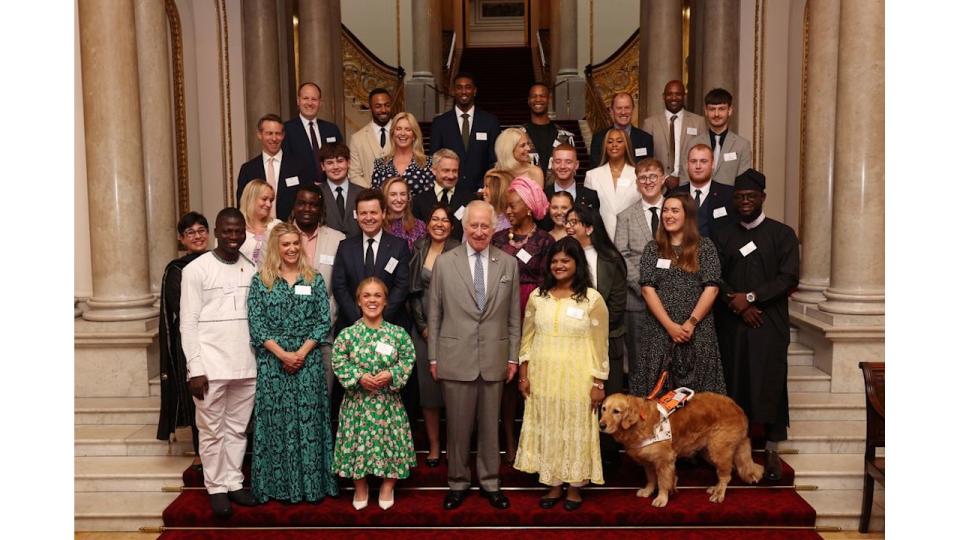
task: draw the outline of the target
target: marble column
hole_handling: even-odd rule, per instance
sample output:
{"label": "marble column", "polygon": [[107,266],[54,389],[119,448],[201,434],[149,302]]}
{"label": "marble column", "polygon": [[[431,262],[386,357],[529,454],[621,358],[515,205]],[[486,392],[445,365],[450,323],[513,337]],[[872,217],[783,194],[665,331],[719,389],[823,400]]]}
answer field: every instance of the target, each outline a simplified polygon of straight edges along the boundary
{"label": "marble column", "polygon": [[[704,2],[703,46],[701,92],[688,98],[688,101],[698,101],[702,103],[704,94],[714,88],[724,88],[734,95],[736,104],[739,54],[739,34],[740,0],[710,0]],[[731,122],[737,121],[735,114]]]}
{"label": "marble column", "polygon": [[803,165],[800,238],[802,251],[799,288],[791,299],[806,304],[816,304],[825,300],[822,292],[830,285],[831,241],[831,220],[825,216],[832,216],[834,173],[838,50],[841,0],[808,0],[808,41],[806,73],[807,82],[802,141]]}
{"label": "marble column", "polygon": [[122,321],[146,319],[157,315],[150,289],[148,258],[143,157],[142,153],[137,48],[133,0],[79,0],[78,7],[82,79],[91,242],[93,295],[87,302],[89,309],[83,313],[83,318],[92,321]]}
{"label": "marble column", "polygon": [[243,0],[242,5],[244,68],[244,81],[248,155],[252,156],[261,152],[260,144],[255,135],[259,118],[268,113],[274,113],[282,116],[280,106],[278,16],[276,3],[272,0]]}
{"label": "marble column", "polygon": [[854,316],[884,314],[884,161],[878,157],[884,155],[884,88],[884,0],[861,0],[841,3],[840,18],[836,126],[836,162],[834,187],[830,286],[823,292],[827,300],[818,305],[823,312]]}
{"label": "marble column", "polygon": [[648,25],[643,32],[647,36],[646,57],[646,77],[643,83],[647,87],[644,111],[647,116],[663,110],[663,89],[669,80],[682,80],[682,0],[649,0],[643,3],[649,14],[644,18]]}
{"label": "marble column", "polygon": [[177,257],[177,242],[175,236],[177,219],[174,165],[174,132],[172,106],[170,69],[166,14],[163,3],[156,0],[134,0],[136,24],[137,56],[139,69],[141,134],[143,149],[143,172],[145,183],[146,226],[147,230],[150,286],[152,293],[159,295],[164,270],[167,263]]}
{"label": "marble column", "polygon": [[405,109],[421,120],[430,119],[438,113],[438,106],[436,93],[431,87],[438,87],[432,69],[435,59],[441,52],[433,47],[437,41],[432,34],[435,28],[434,21],[440,19],[439,5],[433,0],[412,0],[413,61],[411,78],[405,85],[406,102]]}
{"label": "marble column", "polygon": [[299,5],[300,83],[313,82],[321,88],[321,104],[319,116],[338,125],[343,131],[342,47],[340,43],[340,0],[302,0]]}
{"label": "marble column", "polygon": [[559,50],[557,56],[554,98],[554,108],[556,112],[556,120],[577,120],[584,117],[585,107],[586,83],[578,68],[577,43],[577,22],[578,18],[577,9],[578,4],[577,0],[555,0],[559,7],[555,10],[551,10],[551,16],[556,17],[551,23],[551,33],[560,32],[556,41]]}

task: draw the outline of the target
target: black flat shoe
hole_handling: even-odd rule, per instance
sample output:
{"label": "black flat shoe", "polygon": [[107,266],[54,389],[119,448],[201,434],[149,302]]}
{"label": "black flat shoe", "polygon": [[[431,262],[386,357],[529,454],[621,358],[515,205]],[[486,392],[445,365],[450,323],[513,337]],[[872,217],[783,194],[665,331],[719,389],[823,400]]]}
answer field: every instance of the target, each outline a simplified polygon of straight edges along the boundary
{"label": "black flat shoe", "polygon": [[248,489],[240,489],[234,491],[228,492],[227,495],[230,501],[242,506],[255,506],[259,504]]}
{"label": "black flat shoe", "polygon": [[566,511],[574,511],[581,507],[583,500],[577,501],[570,500],[565,498],[563,506]]}
{"label": "black flat shoe", "polygon": [[440,462],[440,458],[439,457],[437,458],[425,458],[425,462],[426,466],[430,468],[434,468],[438,467]]}
{"label": "black flat shoe", "polygon": [[554,507],[562,498],[562,497],[551,498],[547,497],[542,497],[539,501],[539,506],[544,509],[550,509]]}
{"label": "black flat shoe", "polygon": [[508,498],[500,490],[494,491],[486,491],[480,488],[480,494],[489,501],[491,506],[497,509],[508,509],[510,505]]}
{"label": "black flat shoe", "polygon": [[215,518],[220,519],[224,519],[230,517],[232,513],[232,508],[229,497],[226,493],[210,494],[210,504]]}
{"label": "black flat shoe", "polygon": [[445,510],[451,510],[455,509],[461,505],[468,494],[468,490],[450,490],[445,497],[444,500],[443,506]]}
{"label": "black flat shoe", "polygon": [[771,481],[779,481],[782,477],[782,467],[777,451],[765,451],[766,461],[764,473],[764,478]]}

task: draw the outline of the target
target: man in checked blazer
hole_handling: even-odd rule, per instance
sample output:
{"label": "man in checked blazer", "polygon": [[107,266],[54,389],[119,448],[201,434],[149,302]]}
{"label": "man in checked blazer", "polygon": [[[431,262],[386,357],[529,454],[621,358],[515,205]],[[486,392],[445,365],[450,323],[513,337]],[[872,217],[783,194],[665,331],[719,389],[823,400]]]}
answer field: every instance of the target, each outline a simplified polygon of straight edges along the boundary
{"label": "man in checked blazer", "polygon": [[[681,162],[687,158],[686,151],[690,139],[706,132],[706,125],[703,117],[684,109],[686,93],[682,81],[674,80],[667,83],[663,93],[665,111],[655,113],[644,120],[642,128],[654,137],[654,156],[664,164],[666,176],[666,186],[668,190],[678,186],[683,166]],[[670,139],[670,128],[672,122],[674,138]]]}
{"label": "man in checked blazer", "polygon": [[[712,180],[732,186],[736,177],[752,167],[752,151],[750,141],[729,130],[729,122],[733,112],[733,96],[726,89],[716,88],[709,91],[704,98],[704,111],[708,125],[708,130],[690,140],[684,154],[685,155],[694,144],[705,144],[714,149],[714,160]],[[685,160],[682,165],[681,181],[689,181]]]}
{"label": "man in checked blazer", "polygon": [[440,255],[435,262],[429,290],[428,341],[428,357],[431,373],[441,383],[447,412],[448,476],[449,491],[444,500],[444,509],[451,510],[460,506],[469,492],[471,474],[468,462],[471,436],[475,421],[478,425],[477,448],[477,470],[480,492],[495,509],[509,508],[509,501],[500,489],[498,477],[499,464],[498,423],[504,381],[509,382],[517,373],[521,328],[519,306],[519,279],[516,259],[491,245],[495,222],[495,211],[489,203],[477,200],[468,204],[464,217],[466,242],[461,246]]}

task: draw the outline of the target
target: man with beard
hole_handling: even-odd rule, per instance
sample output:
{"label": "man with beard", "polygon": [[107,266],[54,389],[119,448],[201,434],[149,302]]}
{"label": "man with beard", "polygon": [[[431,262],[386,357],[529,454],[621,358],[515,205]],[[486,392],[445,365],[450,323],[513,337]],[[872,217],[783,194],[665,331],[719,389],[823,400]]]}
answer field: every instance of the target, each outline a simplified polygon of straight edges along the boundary
{"label": "man with beard", "polygon": [[368,103],[372,118],[371,122],[355,132],[351,137],[349,146],[351,158],[349,173],[349,178],[354,182],[366,188],[371,186],[372,182],[374,160],[386,156],[391,150],[390,134],[392,114],[392,97],[386,89],[377,87],[369,92]]}
{"label": "man with beard", "polygon": [[787,352],[790,340],[788,305],[788,297],[798,283],[799,269],[799,244],[796,234],[789,226],[765,216],[763,212],[765,176],[754,169],[749,169],[735,179],[733,201],[739,223],[714,231],[713,237],[722,265],[721,293],[715,307],[718,337],[728,393],[743,409],[750,420],[763,425],[766,442],[765,478],[778,481],[781,476],[781,466],[777,451],[778,442],[786,439],[789,422],[787,384]]}
{"label": "man with beard", "polygon": [[575,147],[574,134],[560,128],[550,120],[548,113],[550,100],[550,88],[545,83],[537,82],[529,88],[527,103],[530,110],[530,121],[522,125],[535,149],[530,155],[532,162],[540,167],[546,178],[551,166],[552,149],[561,144],[566,144]]}
{"label": "man with beard", "polygon": [[476,193],[463,188],[458,184],[459,174],[459,158],[456,153],[449,149],[440,149],[433,155],[431,169],[434,174],[435,182],[432,190],[422,192],[413,198],[411,205],[414,217],[428,224],[433,208],[440,203],[449,209],[452,219],[452,227],[451,237],[457,239],[463,238],[463,229],[461,219],[465,211],[466,205],[475,198]]}
{"label": "man with beard", "polygon": [[664,109],[663,113],[656,113],[644,120],[643,128],[653,135],[656,152],[654,156],[664,164],[667,176],[665,183],[668,191],[677,187],[683,166],[681,162],[688,157],[684,150],[692,146],[688,144],[690,140],[706,131],[706,124],[703,117],[684,109],[686,93],[682,82],[677,79],[666,83],[663,93]]}

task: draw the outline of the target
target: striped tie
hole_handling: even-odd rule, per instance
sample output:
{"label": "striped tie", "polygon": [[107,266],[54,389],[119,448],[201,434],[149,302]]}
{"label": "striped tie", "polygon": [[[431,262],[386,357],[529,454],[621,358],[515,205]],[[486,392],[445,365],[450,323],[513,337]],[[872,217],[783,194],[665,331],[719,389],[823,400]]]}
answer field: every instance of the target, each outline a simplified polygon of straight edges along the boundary
{"label": "striped tie", "polygon": [[485,297],[484,274],[483,267],[481,259],[482,255],[479,251],[474,255],[476,256],[474,274],[474,278],[475,298],[479,309],[482,313],[485,307]]}

